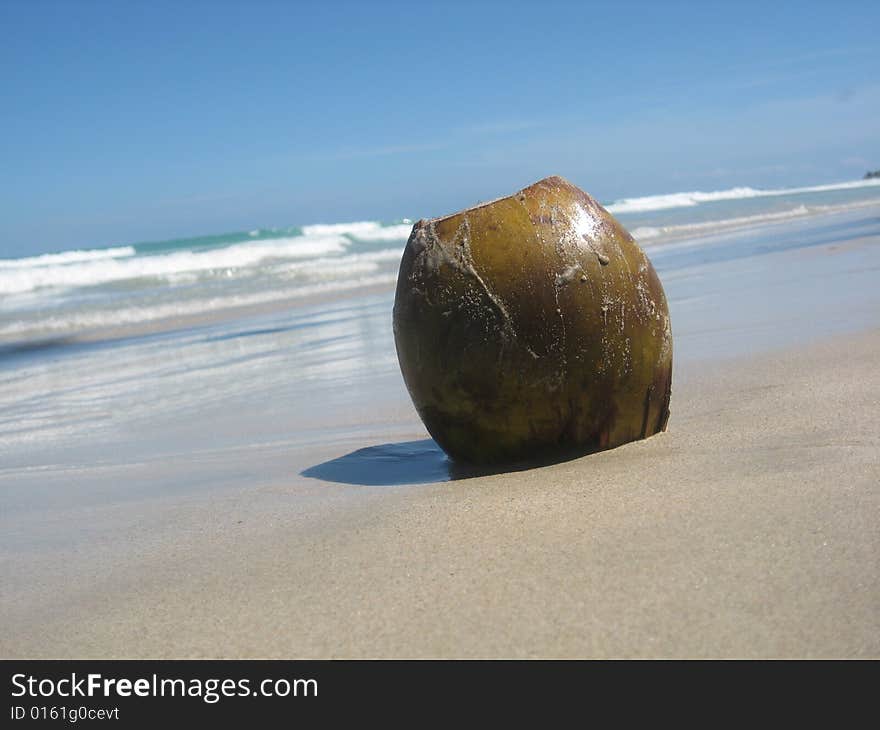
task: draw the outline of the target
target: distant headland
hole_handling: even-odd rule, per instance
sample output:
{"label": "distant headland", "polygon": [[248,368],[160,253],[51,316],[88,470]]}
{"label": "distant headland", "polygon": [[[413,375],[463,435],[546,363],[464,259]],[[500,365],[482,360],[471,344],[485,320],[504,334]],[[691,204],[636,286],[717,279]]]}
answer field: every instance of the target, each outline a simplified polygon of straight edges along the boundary
{"label": "distant headland", "polygon": [[870,171],[866,172],[863,179],[871,179],[880,178],[880,170],[876,170],[874,171]]}

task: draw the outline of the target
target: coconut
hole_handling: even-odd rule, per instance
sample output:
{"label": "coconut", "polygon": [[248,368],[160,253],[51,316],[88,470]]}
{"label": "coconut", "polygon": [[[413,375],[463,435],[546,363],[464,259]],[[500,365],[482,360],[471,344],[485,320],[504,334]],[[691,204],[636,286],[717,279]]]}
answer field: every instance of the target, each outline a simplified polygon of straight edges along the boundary
{"label": "coconut", "polygon": [[671,390],[672,340],[668,307],[662,285],[647,256],[621,224],[591,196],[556,175],[540,181],[512,195],[447,216],[416,222],[405,248],[398,277],[393,316],[395,343],[403,376],[415,406],[431,436],[453,459],[475,463],[495,463],[550,458],[611,448],[665,430]]}

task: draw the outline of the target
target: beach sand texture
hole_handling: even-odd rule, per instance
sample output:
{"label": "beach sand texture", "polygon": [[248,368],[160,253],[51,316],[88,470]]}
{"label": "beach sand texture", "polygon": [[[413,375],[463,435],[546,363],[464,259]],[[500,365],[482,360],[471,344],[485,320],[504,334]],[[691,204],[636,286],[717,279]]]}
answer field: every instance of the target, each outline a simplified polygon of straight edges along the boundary
{"label": "beach sand texture", "polygon": [[[256,438],[210,449],[193,437],[189,448],[132,452],[102,460],[53,456],[0,469],[5,491],[0,656],[15,657],[876,657],[880,654],[880,366],[880,323],[876,282],[880,261],[875,211],[872,232],[845,240],[839,233],[808,249],[780,251],[772,261],[710,262],[697,279],[691,268],[662,279],[670,295],[677,361],[668,431],[648,440],[563,463],[520,471],[472,476],[451,466],[424,433],[395,371],[388,363],[350,398],[300,395],[289,438]],[[261,418],[258,412],[242,412],[241,429]]]}

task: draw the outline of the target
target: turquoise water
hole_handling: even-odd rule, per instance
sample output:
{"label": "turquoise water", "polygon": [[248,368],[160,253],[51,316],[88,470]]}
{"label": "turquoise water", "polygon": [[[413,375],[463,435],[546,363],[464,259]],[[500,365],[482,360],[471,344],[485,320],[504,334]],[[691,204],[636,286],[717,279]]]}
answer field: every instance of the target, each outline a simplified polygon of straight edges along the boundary
{"label": "turquoise water", "polygon": [[[380,287],[390,288],[395,280],[401,252],[412,226],[408,219],[388,222],[370,221],[240,231],[189,238],[50,253],[16,259],[0,259],[0,345],[31,342],[60,337],[100,337],[105,329],[156,327],[182,317],[220,319],[240,313],[243,308],[288,306],[319,296],[338,300]],[[880,180],[780,190],[741,188],[708,192],[684,192],[607,202],[606,206],[654,256],[681,241],[728,230],[806,218],[823,213],[853,209],[880,201]]]}

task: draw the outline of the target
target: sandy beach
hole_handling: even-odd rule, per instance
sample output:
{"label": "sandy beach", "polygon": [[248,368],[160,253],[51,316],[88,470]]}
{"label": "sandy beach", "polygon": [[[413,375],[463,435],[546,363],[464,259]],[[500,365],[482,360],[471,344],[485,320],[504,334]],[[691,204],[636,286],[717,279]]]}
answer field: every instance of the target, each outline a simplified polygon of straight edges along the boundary
{"label": "sandy beach", "polygon": [[[342,346],[351,327],[361,350],[333,354],[336,371],[323,361],[297,360],[296,377],[278,363],[222,367],[222,378],[249,379],[233,393],[209,368],[176,378],[191,400],[163,391],[171,406],[147,413],[129,391],[115,391],[105,419],[48,449],[23,439],[5,452],[0,478],[4,488],[0,655],[7,657],[875,657],[880,656],[880,443],[875,429],[880,403],[880,295],[875,284],[880,262],[877,209],[717,237],[702,257],[664,273],[662,252],[653,255],[670,298],[676,353],[669,431],[654,438],[567,462],[516,471],[476,474],[451,464],[425,434],[403,387],[389,338],[390,293],[375,294],[354,312],[343,305],[309,329],[324,343],[311,349],[297,339],[296,358]],[[60,354],[35,375],[51,383],[52,368],[112,367],[122,384],[134,347],[161,347],[159,337],[116,349],[84,342],[74,354]],[[279,351],[280,324],[264,319],[239,323],[236,357],[249,353],[244,333],[275,331],[269,352]],[[766,253],[761,242],[787,236],[802,243]],[[747,252],[734,259],[724,246]]]}

